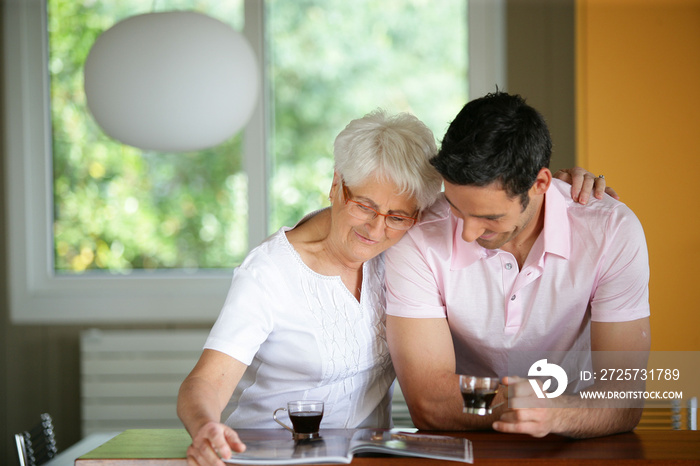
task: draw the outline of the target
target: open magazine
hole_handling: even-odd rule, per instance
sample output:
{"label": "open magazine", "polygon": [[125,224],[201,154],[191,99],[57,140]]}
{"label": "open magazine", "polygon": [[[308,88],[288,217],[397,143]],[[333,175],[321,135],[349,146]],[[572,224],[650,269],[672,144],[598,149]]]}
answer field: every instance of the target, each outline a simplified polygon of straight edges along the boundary
{"label": "open magazine", "polygon": [[242,453],[234,453],[227,463],[246,465],[284,465],[318,463],[332,463],[347,464],[351,462],[354,455],[364,453],[374,453],[428,458],[473,463],[472,443],[467,439],[449,436],[422,434],[413,430],[391,429],[359,429],[350,437],[344,436],[324,435],[321,430],[321,438],[308,440],[295,441],[291,438],[274,440],[244,440],[248,449]]}

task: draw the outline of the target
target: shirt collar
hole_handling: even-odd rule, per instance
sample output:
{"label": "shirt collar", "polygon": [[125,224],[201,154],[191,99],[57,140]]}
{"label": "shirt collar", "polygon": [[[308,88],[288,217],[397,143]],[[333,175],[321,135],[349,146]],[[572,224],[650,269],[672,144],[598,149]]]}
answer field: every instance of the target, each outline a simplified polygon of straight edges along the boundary
{"label": "shirt collar", "polygon": [[558,180],[553,180],[545,196],[545,215],[544,230],[545,252],[555,254],[567,259],[569,258],[571,246],[570,241],[570,224],[568,220],[568,212],[567,199],[564,193],[570,192],[570,185]]}
{"label": "shirt collar", "polygon": [[463,220],[456,217],[450,211],[452,229],[453,243],[451,262],[451,270],[456,270],[461,269],[473,264],[478,260],[487,257],[489,251],[482,247],[475,241],[470,243],[463,240],[461,236],[463,228]]}
{"label": "shirt collar", "polygon": [[[545,196],[545,215],[543,232],[544,236],[544,252],[559,255],[568,260],[570,253],[570,226],[568,220],[566,200],[563,193],[554,185],[560,181],[553,180]],[[468,243],[462,239],[461,234],[463,227],[463,221],[450,213],[452,229],[453,243],[451,262],[451,270],[457,270],[471,265],[480,259],[489,257],[498,253],[499,250],[489,250],[480,246],[477,242]]]}

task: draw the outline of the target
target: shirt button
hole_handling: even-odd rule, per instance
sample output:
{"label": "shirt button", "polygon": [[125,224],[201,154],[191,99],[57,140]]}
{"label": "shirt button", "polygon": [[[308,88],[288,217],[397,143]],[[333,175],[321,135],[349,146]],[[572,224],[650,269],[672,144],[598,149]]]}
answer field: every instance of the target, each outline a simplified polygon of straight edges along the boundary
{"label": "shirt button", "polygon": [[510,299],[512,301],[514,301],[516,299],[516,295],[512,295]]}
{"label": "shirt button", "polygon": [[506,262],[505,267],[507,270],[511,270],[512,269],[512,265],[511,263],[507,263]]}

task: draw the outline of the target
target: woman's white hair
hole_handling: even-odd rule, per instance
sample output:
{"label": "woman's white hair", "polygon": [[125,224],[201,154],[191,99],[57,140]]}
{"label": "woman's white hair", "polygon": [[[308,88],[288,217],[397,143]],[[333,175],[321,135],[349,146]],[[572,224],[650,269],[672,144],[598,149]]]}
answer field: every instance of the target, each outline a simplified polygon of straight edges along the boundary
{"label": "woman's white hair", "polygon": [[437,152],[434,136],[431,130],[416,117],[408,113],[401,113],[391,116],[381,109],[377,109],[361,118],[353,120],[336,137],[334,145],[335,170],[349,186],[358,185],[370,179],[379,180],[387,179],[394,182],[402,194],[408,194],[416,198],[419,210],[425,209],[435,201],[441,189],[442,178],[429,161]]}

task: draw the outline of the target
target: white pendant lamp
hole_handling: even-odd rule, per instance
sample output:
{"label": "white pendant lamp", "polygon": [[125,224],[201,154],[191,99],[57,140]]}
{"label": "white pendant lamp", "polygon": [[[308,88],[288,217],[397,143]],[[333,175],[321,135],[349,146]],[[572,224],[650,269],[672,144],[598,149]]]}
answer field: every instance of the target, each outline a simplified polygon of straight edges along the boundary
{"label": "white pendant lamp", "polygon": [[85,91],[88,107],[94,118],[106,134],[119,141],[146,150],[178,152],[199,150],[220,144],[245,126],[256,104],[259,88],[259,74],[254,53],[244,37],[222,22],[202,14],[186,11],[174,11],[133,16],[118,23],[98,37],[89,54],[84,67]]}

